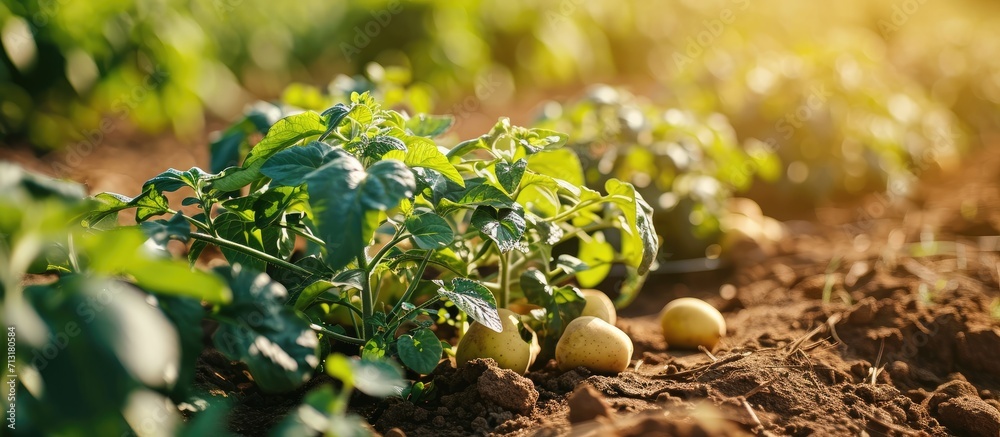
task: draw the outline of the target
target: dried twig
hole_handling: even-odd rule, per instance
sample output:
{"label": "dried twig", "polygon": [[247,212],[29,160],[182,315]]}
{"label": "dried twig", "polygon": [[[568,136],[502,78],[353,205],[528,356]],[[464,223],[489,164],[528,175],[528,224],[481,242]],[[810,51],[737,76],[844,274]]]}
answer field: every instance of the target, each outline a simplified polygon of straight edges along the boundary
{"label": "dried twig", "polygon": [[835,328],[836,323],[839,322],[842,316],[839,314],[830,317],[826,323],[828,327],[829,325],[831,336],[833,337],[837,344],[847,344],[841,340],[838,335]]}
{"label": "dried twig", "polygon": [[708,364],[684,371],[670,374],[661,374],[651,375],[650,378],[657,379],[673,379],[698,374],[708,370],[712,367],[737,361],[746,357],[750,356],[753,352],[746,352],[741,354],[732,354],[722,358],[717,361]]}
{"label": "dried twig", "polygon": [[754,411],[751,406],[744,397],[741,401],[742,405],[749,415],[754,424],[758,427],[764,428],[762,423]]}
{"label": "dried twig", "polygon": [[785,374],[777,375],[747,392],[743,397],[748,398],[770,386],[780,378],[787,377],[787,373]]}
{"label": "dried twig", "polygon": [[808,369],[831,370],[837,370],[833,367],[819,365],[817,366],[810,365],[782,365],[766,366],[762,366],[762,368],[775,369]]}
{"label": "dried twig", "polygon": [[880,367],[880,363],[883,355],[885,343],[885,339],[883,337],[880,347],[879,352],[874,365],[869,371],[869,374],[871,378],[870,383],[872,385],[876,385],[877,381],[877,378],[882,371],[884,367]]}
{"label": "dried twig", "polygon": [[701,345],[699,345],[698,348],[701,352],[705,353],[712,361],[714,363],[718,361],[718,358],[711,353],[708,349]]}
{"label": "dried twig", "polygon": [[824,329],[826,325],[819,325],[805,335],[796,340],[788,346],[788,351],[785,356],[785,359],[789,357],[797,351],[805,341],[817,334]]}

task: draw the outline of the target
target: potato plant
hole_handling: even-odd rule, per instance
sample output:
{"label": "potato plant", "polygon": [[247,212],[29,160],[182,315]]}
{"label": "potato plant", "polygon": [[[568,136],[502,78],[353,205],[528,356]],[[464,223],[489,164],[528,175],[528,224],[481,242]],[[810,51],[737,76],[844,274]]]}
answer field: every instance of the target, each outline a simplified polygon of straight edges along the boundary
{"label": "potato plant", "polygon": [[[273,310],[301,318],[321,338],[317,349],[329,348],[332,341],[356,346],[363,358],[395,357],[416,373],[431,373],[446,348],[431,329],[438,305],[447,300],[469,317],[493,330],[501,330],[497,309],[518,298],[540,307],[529,317],[549,355],[566,324],[581,312],[585,302],[579,290],[564,284],[577,273],[602,264],[625,263],[639,278],[648,272],[658,246],[651,222],[651,209],[631,183],[609,178],[602,193],[584,186],[581,165],[573,152],[562,147],[568,137],[550,130],[517,128],[502,118],[490,132],[445,151],[433,140],[450,126],[451,118],[422,115],[412,117],[384,108],[368,94],[353,94],[349,104],[338,104],[322,112],[300,112],[277,121],[241,162],[214,175],[196,168],[185,171],[170,169],[146,182],[135,198],[105,192],[94,197],[102,204],[84,221],[93,227],[129,208],[143,227],[162,230],[161,236],[187,243],[192,263],[211,244],[233,265],[220,273],[232,282],[251,281],[252,298],[283,302],[284,306]],[[614,229],[623,236],[621,248],[605,259],[586,263],[566,254],[553,261],[552,247],[572,239],[591,240],[602,231]],[[308,353],[290,336],[274,342],[283,354],[254,354],[253,337],[240,338],[229,346],[215,334],[216,347],[231,358],[249,362],[275,360],[286,355],[300,361],[299,369],[309,368]],[[177,210],[168,201],[165,194],[183,189],[188,193]],[[280,366],[262,363],[250,372],[267,373]],[[346,311],[348,324],[333,317],[337,310]],[[281,383],[302,375],[275,375]],[[269,289],[272,280],[286,295]],[[382,298],[396,288],[399,298]]]}
{"label": "potato plant", "polygon": [[[580,155],[586,169],[586,184],[597,188],[613,177],[632,183],[643,196],[649,199],[656,213],[656,228],[671,244],[664,246],[664,258],[687,258],[704,256],[706,247],[721,238],[720,220],[724,214],[727,200],[735,193],[749,188],[756,176],[770,181],[780,176],[780,164],[775,153],[760,147],[742,147],[725,117],[715,114],[705,117],[681,109],[661,107],[636,97],[624,90],[601,85],[594,87],[579,100],[563,104],[551,102],[545,106],[537,126],[571,133],[569,146]],[[585,276],[584,286],[597,285]]]}
{"label": "potato plant", "polygon": [[[227,355],[242,354],[260,389],[270,392],[290,390],[311,377],[318,361],[316,333],[283,302],[287,290],[264,275],[235,265],[204,271],[172,258],[163,245],[176,228],[149,221],[140,226],[117,227],[110,214],[87,230],[79,225],[80,217],[92,217],[97,203],[85,198],[82,185],[42,177],[0,161],[0,305],[16,358],[7,367],[17,369],[17,386],[10,399],[18,415],[15,431],[25,435],[100,435],[130,435],[148,430],[150,415],[156,415],[158,430],[175,435],[227,435],[225,402],[212,400],[194,387],[196,361],[202,350],[202,320],[207,317],[220,325],[215,334],[218,349]],[[386,360],[362,360],[337,353],[325,357],[324,371],[342,383],[338,388],[324,383],[306,396],[304,403],[273,430],[282,435],[301,435],[323,431],[338,435],[366,435],[363,420],[346,412],[347,403],[354,389],[376,398],[411,392],[398,365]],[[198,405],[198,415],[185,423],[175,407],[183,402]],[[272,354],[273,362],[251,351],[249,343]],[[24,281],[25,274],[49,274]],[[147,403],[134,404],[136,398],[148,399]]]}

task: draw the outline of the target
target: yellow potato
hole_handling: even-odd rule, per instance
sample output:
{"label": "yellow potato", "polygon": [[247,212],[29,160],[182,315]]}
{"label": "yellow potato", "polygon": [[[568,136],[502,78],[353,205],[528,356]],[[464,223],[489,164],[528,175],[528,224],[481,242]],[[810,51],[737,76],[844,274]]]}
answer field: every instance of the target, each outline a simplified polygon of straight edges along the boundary
{"label": "yellow potato", "polygon": [[535,332],[528,330],[531,340],[527,341],[522,338],[520,329],[522,325],[517,314],[507,309],[498,309],[502,325],[502,332],[496,332],[477,322],[472,323],[469,329],[459,342],[456,353],[457,366],[461,366],[475,358],[491,358],[495,360],[499,367],[511,370],[521,374],[526,373],[540,350]]}
{"label": "yellow potato", "polygon": [[670,348],[697,349],[699,345],[712,350],[726,333],[726,326],[724,318],[718,310],[700,299],[686,297],[673,300],[665,306],[660,316],[663,335]]}
{"label": "yellow potato", "polygon": [[597,317],[613,325],[615,324],[617,319],[616,310],[613,303],[609,297],[601,291],[592,289],[583,289],[581,291],[586,300],[586,305],[583,310],[581,316],[590,316]]}
{"label": "yellow potato", "polygon": [[623,331],[599,318],[590,316],[582,316],[573,320],[566,328],[556,347],[556,359],[561,370],[569,370],[581,366],[598,373],[619,373],[628,368],[633,351],[633,344],[631,340]]}

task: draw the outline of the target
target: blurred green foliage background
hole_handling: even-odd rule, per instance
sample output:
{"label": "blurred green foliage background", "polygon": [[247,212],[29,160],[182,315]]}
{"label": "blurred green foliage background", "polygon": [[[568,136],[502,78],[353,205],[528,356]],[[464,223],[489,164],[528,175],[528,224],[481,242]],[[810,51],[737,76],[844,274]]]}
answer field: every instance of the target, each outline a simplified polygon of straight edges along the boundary
{"label": "blurred green foliage background", "polygon": [[[859,69],[860,80],[851,83],[850,103],[886,103],[889,93],[903,93],[922,105],[927,99],[957,112],[973,125],[996,125],[992,110],[1000,100],[1000,66],[996,2],[969,0],[946,2],[907,0],[871,2],[856,0],[832,4],[770,0],[657,1],[507,0],[366,0],[351,2],[302,1],[279,5],[261,0],[111,0],[99,2],[74,2],[67,0],[3,1],[0,7],[0,32],[3,48],[0,69],[0,135],[24,135],[38,147],[58,147],[87,129],[98,128],[108,113],[151,130],[170,128],[182,133],[197,131],[207,114],[230,118],[253,97],[274,98],[291,82],[325,83],[337,73],[358,74],[369,61],[411,69],[415,81],[428,84],[438,99],[448,102],[476,92],[477,83],[498,82],[524,90],[605,81],[661,84],[672,105],[723,112],[739,127],[744,116],[772,117],[791,105],[797,94],[849,68]],[[755,98],[767,106],[765,114],[756,113]],[[694,89],[691,85],[715,82],[719,87]]]}

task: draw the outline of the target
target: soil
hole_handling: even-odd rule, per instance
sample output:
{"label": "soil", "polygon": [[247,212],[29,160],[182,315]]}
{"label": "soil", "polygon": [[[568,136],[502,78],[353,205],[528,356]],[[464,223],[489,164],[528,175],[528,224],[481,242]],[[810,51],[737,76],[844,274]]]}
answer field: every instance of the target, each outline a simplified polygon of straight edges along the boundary
{"label": "soil", "polygon": [[[769,244],[741,244],[725,269],[691,274],[653,275],[638,300],[620,314],[618,326],[633,338],[636,350],[629,370],[617,375],[599,375],[582,368],[560,373],[552,361],[524,376],[498,369],[491,361],[475,361],[460,370],[447,360],[422,380],[433,383],[435,395],[420,403],[394,399],[380,402],[357,395],[353,404],[379,434],[400,436],[531,435],[635,436],[676,435],[711,436],[778,435],[1000,436],[1000,268],[1000,146],[976,151],[961,174],[929,175],[908,202],[870,194],[854,204],[820,207],[811,219],[784,222],[785,238]],[[199,360],[197,386],[209,394],[235,400],[229,428],[243,435],[262,435],[300,401],[307,389],[330,380],[321,376],[293,394],[275,395],[261,394],[244,368],[208,348]],[[113,138],[87,158],[88,166],[74,166],[70,177],[88,182],[93,190],[130,191],[166,166],[205,165],[205,153],[175,148],[170,141],[142,141],[130,136],[128,141]],[[711,352],[671,350],[662,337],[655,314],[670,300],[683,296],[701,297],[723,311],[729,330],[721,344]],[[0,149],[0,156],[45,171],[59,155],[38,158],[22,149]]]}

